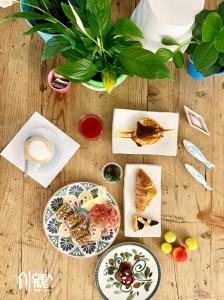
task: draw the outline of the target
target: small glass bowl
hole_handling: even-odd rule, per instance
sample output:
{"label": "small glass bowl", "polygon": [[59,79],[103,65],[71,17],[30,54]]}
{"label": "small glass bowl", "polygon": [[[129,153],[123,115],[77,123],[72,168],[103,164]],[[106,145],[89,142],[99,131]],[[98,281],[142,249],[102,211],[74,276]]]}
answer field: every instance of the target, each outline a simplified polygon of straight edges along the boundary
{"label": "small glass bowl", "polygon": [[[105,164],[103,167],[101,172],[103,180],[107,182],[108,183],[112,184],[119,183],[122,179],[123,175],[123,171],[121,166],[118,164],[114,162],[110,162],[110,163]],[[117,168],[117,170],[118,168],[120,172],[119,179],[117,180],[112,180],[108,179],[105,175],[105,172],[106,168],[110,167],[108,166],[113,166]]]}

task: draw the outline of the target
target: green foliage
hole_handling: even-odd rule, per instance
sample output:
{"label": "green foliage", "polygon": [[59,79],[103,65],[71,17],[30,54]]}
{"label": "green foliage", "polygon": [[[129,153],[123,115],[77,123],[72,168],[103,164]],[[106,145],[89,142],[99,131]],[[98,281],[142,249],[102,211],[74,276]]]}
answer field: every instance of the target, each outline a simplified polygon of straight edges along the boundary
{"label": "green foliage", "polygon": [[129,47],[124,50],[119,57],[120,62],[125,70],[130,74],[131,74],[150,79],[163,79],[167,78],[170,79],[172,78],[168,69],[159,55],[153,53],[153,52],[140,48],[131,48]]}
{"label": "green foliage", "polygon": [[173,52],[170,50],[165,48],[161,48],[157,50],[156,54],[160,56],[163,61],[165,62],[169,61],[172,57],[173,56]]}
{"label": "green foliage", "polygon": [[173,61],[176,67],[179,68],[183,68],[184,64],[184,57],[181,51],[179,51],[179,50],[175,52],[173,56]]}
{"label": "green foliage", "polygon": [[[58,34],[51,38],[45,45],[42,57],[42,61],[53,57],[59,53],[68,61],[54,70],[72,82],[86,82],[95,76],[99,77],[100,75],[105,85],[112,87],[112,82],[115,87],[117,77],[122,74],[126,74],[131,76],[135,75],[149,79],[159,79],[172,78],[169,70],[166,66],[166,62],[170,59],[172,52],[166,49],[161,49],[155,54],[150,51],[143,49],[139,41],[134,41],[131,37],[143,38],[142,33],[132,20],[125,18],[118,19],[113,25],[111,18],[111,8],[108,0],[85,0],[73,1],[29,0],[22,0],[22,3],[29,7],[28,11],[12,14],[4,19],[22,18],[34,21],[34,26],[25,33],[26,35],[41,31]],[[64,21],[61,18],[61,13],[65,17]],[[80,3],[78,8],[74,3]]]}
{"label": "green foliage", "polygon": [[67,24],[68,24],[69,20],[62,8],[62,3],[66,3],[68,1],[64,0],[53,0],[55,1],[49,0],[21,0],[20,2],[26,6],[28,6],[27,7],[29,11],[31,7],[30,5],[37,7],[34,9],[36,10],[40,13],[43,11],[56,18],[61,22]]}
{"label": "green foliage", "polygon": [[197,71],[201,72],[204,76],[208,76],[215,73],[221,71],[224,65],[224,18],[224,1],[222,1],[216,10],[204,10],[199,13],[195,18],[195,25],[192,32],[193,36],[192,42],[194,42],[194,44],[188,47],[188,53],[192,55],[194,65]]}
{"label": "green foliage", "polygon": [[224,68],[224,0],[218,6],[217,10],[203,10],[195,16],[195,22],[194,27],[192,31],[192,38],[190,42],[187,41],[179,45],[175,40],[169,37],[165,37],[162,39],[162,43],[167,46],[177,46],[174,52],[168,49],[160,49],[156,52],[162,58],[164,62],[172,58],[174,63],[177,68],[182,68],[184,65],[184,59],[183,55],[181,51],[184,47],[188,46],[186,52],[191,55],[194,63],[195,69],[200,72],[205,76],[211,75],[220,71]]}
{"label": "green foliage", "polygon": [[179,45],[178,42],[173,39],[174,38],[168,37],[164,37],[162,40],[162,44],[167,46],[178,45]]}
{"label": "green foliage", "polygon": [[218,13],[214,12],[211,12],[206,18],[203,24],[202,31],[202,40],[203,42],[207,42],[214,41],[215,38],[220,31],[222,27],[222,20]]}
{"label": "green foliage", "polygon": [[195,68],[199,71],[201,71],[204,69],[208,68],[214,64],[216,63],[218,56],[218,51],[215,47],[213,42],[212,41],[210,42],[201,42],[196,48],[193,54],[193,59]]}

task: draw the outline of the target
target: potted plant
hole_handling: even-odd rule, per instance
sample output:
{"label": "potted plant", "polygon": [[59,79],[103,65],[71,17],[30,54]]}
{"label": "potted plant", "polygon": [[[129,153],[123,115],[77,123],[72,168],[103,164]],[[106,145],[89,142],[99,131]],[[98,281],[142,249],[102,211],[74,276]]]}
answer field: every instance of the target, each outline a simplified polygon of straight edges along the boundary
{"label": "potted plant", "polygon": [[194,28],[192,32],[193,38],[189,47],[187,51],[190,55],[188,63],[188,71],[190,75],[196,79],[202,79],[207,76],[214,75],[224,74],[224,1],[218,5],[217,10],[203,10],[197,15],[196,15]]}
{"label": "potted plant", "polygon": [[[126,18],[119,19],[113,25],[111,19],[111,8],[108,0],[82,0],[82,10],[78,9],[68,1],[69,4],[61,3],[62,9],[71,24],[71,28],[64,24],[50,13],[45,11],[34,5],[30,6],[39,12],[21,12],[13,14],[4,19],[25,18],[31,20],[42,20],[47,21],[48,29],[57,30],[59,35],[52,37],[45,45],[42,60],[43,61],[52,57],[59,53],[66,58],[67,62],[54,69],[55,72],[61,75],[68,80],[77,83],[81,83],[90,88],[96,90],[106,90],[109,92],[126,78],[127,75],[131,76],[135,75],[149,79],[171,79],[172,77],[169,70],[166,65],[166,60],[160,52],[156,53],[143,49],[140,43],[130,38],[131,37],[142,38],[142,34],[138,27],[130,20]],[[39,30],[41,25],[37,24],[24,34],[31,34]],[[26,2],[26,5],[30,5],[27,0],[23,0],[22,3]]]}
{"label": "potted plant", "polygon": [[200,13],[196,15],[194,27],[192,33],[192,37],[191,41],[179,44],[174,40],[170,38],[164,38],[161,42],[165,45],[176,45],[177,49],[173,52],[166,50],[162,49],[161,51],[166,53],[171,58],[173,58],[174,63],[178,68],[182,68],[184,65],[184,59],[183,55],[180,50],[188,44],[187,52],[189,55],[188,65],[187,68],[189,73],[193,78],[198,79],[202,79],[207,76],[224,74],[224,0],[218,6],[217,10],[209,10],[203,9]]}

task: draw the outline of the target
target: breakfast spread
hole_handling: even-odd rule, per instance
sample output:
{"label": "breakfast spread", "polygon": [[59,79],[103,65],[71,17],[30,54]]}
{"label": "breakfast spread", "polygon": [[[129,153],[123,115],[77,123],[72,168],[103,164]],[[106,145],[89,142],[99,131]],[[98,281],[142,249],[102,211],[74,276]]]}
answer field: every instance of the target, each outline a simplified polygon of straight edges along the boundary
{"label": "breakfast spread", "polygon": [[164,131],[169,131],[173,129],[166,129],[162,128],[158,122],[151,118],[141,118],[136,124],[133,130],[132,131],[120,132],[120,137],[125,138],[130,138],[135,142],[137,146],[141,147],[145,145],[149,145],[157,143],[163,136]]}

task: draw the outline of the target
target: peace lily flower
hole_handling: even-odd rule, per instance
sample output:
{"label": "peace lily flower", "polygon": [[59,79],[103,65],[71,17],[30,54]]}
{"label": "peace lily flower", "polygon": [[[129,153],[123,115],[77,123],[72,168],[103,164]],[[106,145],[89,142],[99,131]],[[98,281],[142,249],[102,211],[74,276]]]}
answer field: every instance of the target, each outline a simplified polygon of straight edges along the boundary
{"label": "peace lily flower", "polygon": [[107,69],[106,68],[103,72],[102,70],[102,79],[104,86],[108,92],[109,94],[112,91],[116,84],[117,77],[115,72],[111,71]]}
{"label": "peace lily flower", "polygon": [[19,1],[14,0],[0,0],[0,7],[5,8],[13,5],[15,3]]}

